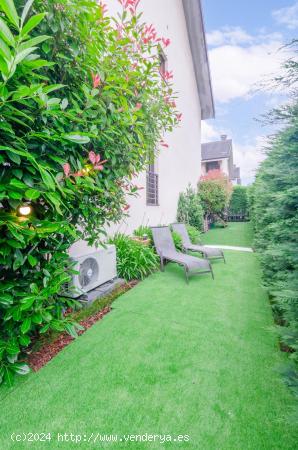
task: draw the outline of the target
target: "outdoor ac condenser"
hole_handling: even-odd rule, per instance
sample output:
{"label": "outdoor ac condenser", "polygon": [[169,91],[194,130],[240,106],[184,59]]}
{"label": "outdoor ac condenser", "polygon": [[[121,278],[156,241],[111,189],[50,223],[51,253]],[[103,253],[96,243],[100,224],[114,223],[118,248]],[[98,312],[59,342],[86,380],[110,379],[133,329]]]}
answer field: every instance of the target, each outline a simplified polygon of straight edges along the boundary
{"label": "outdoor ac condenser", "polygon": [[89,247],[85,241],[79,241],[72,246],[69,251],[70,258],[74,263],[73,269],[78,272],[78,274],[74,274],[71,283],[69,283],[66,295],[71,297],[76,298],[101,285],[117,277],[116,262],[116,249],[114,245],[108,245],[104,248]]}

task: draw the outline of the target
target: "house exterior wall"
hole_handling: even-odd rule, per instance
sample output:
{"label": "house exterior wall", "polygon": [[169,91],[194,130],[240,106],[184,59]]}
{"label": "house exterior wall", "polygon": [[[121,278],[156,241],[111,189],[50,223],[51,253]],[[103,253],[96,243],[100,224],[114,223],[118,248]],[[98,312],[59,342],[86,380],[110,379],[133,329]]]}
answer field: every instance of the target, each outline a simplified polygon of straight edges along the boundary
{"label": "house exterior wall", "polygon": [[219,163],[220,170],[226,175],[229,176],[229,167],[228,160],[226,159],[215,159],[213,160],[201,162],[201,173],[202,175],[206,175],[207,173],[207,162],[216,161],[220,162]]}
{"label": "house exterior wall", "polygon": [[[129,212],[130,217],[112,227],[108,230],[109,234],[119,231],[129,234],[140,225],[147,225],[168,224],[175,221],[176,217],[178,197],[180,192],[185,190],[190,182],[194,187],[200,178],[201,170],[201,110],[192,59],[183,9],[182,0],[147,0],[140,3],[139,9],[143,11],[143,20],[155,26],[159,35],[171,39],[171,45],[164,50],[167,58],[168,70],[173,70],[174,78],[174,88],[178,93],[177,108],[183,115],[180,126],[171,133],[167,134],[164,139],[169,145],[168,149],[162,148],[157,160],[157,171],[159,178],[159,206],[146,206],[146,173],[142,173],[134,180],[138,186],[144,187],[137,198],[129,197],[128,202],[130,206]],[[112,14],[116,12],[118,3],[114,0],[106,0],[109,10]]]}

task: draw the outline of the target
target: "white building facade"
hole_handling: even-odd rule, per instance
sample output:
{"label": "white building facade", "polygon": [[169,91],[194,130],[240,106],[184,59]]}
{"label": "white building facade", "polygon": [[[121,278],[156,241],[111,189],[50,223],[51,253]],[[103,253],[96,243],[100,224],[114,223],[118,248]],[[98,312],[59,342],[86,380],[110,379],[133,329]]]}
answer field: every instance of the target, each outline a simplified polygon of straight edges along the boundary
{"label": "white building facade", "polygon": [[[143,12],[143,19],[146,23],[153,24],[159,35],[171,39],[171,44],[166,49],[167,70],[173,71],[174,79],[174,90],[178,93],[177,108],[182,114],[182,120],[179,127],[164,137],[170,148],[161,148],[158,156],[147,172],[142,173],[135,179],[136,185],[144,187],[137,198],[129,197],[128,202],[130,206],[129,212],[130,216],[110,229],[109,234],[118,231],[129,234],[140,225],[149,225],[168,224],[176,220],[176,216],[179,193],[185,191],[188,185],[196,186],[201,174],[201,120],[214,117],[214,108],[201,5],[200,0],[141,0],[139,10]],[[110,14],[115,14],[118,8],[116,0],[106,0]]]}

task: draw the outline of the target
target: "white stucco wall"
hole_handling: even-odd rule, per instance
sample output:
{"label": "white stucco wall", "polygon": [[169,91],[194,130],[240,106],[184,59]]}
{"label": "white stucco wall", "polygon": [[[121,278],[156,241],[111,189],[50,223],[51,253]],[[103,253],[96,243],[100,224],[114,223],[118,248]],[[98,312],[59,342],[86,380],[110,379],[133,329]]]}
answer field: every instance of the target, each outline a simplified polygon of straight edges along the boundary
{"label": "white stucco wall", "polygon": [[[171,133],[165,136],[165,140],[169,145],[168,149],[163,148],[158,156],[159,192],[159,206],[146,206],[146,173],[140,174],[136,180],[136,184],[144,187],[138,198],[129,197],[130,211],[130,217],[110,229],[109,233],[120,231],[129,234],[141,224],[146,225],[168,224],[175,221],[179,193],[185,190],[189,183],[195,186],[201,174],[201,111],[190,49],[182,4],[182,0],[141,0],[139,9],[143,11],[143,18],[148,24],[153,23],[157,30],[159,36],[171,38],[171,45],[166,48],[168,70],[173,70],[174,78],[174,90],[178,92],[177,106],[183,117],[180,126]],[[107,4],[110,12],[115,13],[118,7],[116,0],[107,0]]]}

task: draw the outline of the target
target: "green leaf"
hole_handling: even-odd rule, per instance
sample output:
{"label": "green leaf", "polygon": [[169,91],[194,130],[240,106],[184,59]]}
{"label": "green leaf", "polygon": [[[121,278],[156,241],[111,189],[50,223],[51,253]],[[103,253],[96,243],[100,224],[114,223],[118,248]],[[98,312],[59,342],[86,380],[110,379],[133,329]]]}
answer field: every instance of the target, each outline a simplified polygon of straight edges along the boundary
{"label": "green leaf", "polygon": [[38,259],[29,254],[28,256],[28,260],[29,264],[33,267],[37,265],[38,261]]}
{"label": "green leaf", "polygon": [[69,324],[71,323],[66,323],[65,325],[65,329],[72,337],[77,338],[78,336],[78,335],[74,326],[75,325]]}
{"label": "green leaf", "polygon": [[14,338],[12,339],[11,339],[7,342],[6,347],[5,349],[8,354],[13,355],[18,354],[20,351],[20,349],[16,339]]}
{"label": "green leaf", "polygon": [[11,151],[6,151],[6,152],[8,156],[11,160],[12,161],[17,164],[20,165],[21,161],[21,159],[19,155],[15,153],[14,153]]}
{"label": "green leaf", "polygon": [[20,330],[22,334],[25,334],[30,330],[31,326],[31,317],[29,317],[25,319],[22,324]]}
{"label": "green leaf", "polygon": [[23,171],[20,169],[13,169],[12,172],[18,179],[21,179],[23,174]]}
{"label": "green leaf", "polygon": [[9,239],[5,242],[9,245],[14,248],[22,248],[23,246],[22,244],[12,239]]}
{"label": "green leaf", "polygon": [[35,313],[32,317],[32,322],[36,324],[41,324],[42,322],[42,317],[40,313]]}
{"label": "green leaf", "polygon": [[27,48],[17,53],[15,58],[14,63],[16,65],[18,64],[29,55],[29,54],[34,52],[37,48],[38,47],[29,47],[31,48]]}
{"label": "green leaf", "polygon": [[43,92],[47,94],[48,94],[56,90],[58,90],[66,86],[62,84],[51,84],[53,85],[49,85],[45,87],[44,86]]}
{"label": "green leaf", "polygon": [[28,365],[24,363],[16,363],[9,367],[14,371],[14,372],[19,374],[20,375],[25,375],[29,373],[30,371],[30,369]]}
{"label": "green leaf", "polygon": [[64,98],[61,103],[60,108],[61,106],[61,110],[65,110],[67,108],[68,104],[68,99],[66,98]]}
{"label": "green leaf", "polygon": [[42,13],[33,16],[30,18],[23,28],[21,32],[21,36],[25,36],[26,35],[33,29],[42,21],[46,14],[47,13]]}
{"label": "green leaf", "polygon": [[18,192],[10,191],[9,193],[9,197],[13,199],[20,200],[22,199],[22,194]]}
{"label": "green leaf", "polygon": [[42,36],[38,36],[34,38],[28,40],[24,42],[19,46],[19,50],[21,51],[31,47],[35,47],[36,48],[35,46],[44,41],[51,38],[52,37],[44,35]]}
{"label": "green leaf", "polygon": [[21,27],[22,27],[28,14],[31,7],[34,1],[35,0],[28,0],[23,9],[23,11],[21,17]]}
{"label": "green leaf", "polygon": [[26,198],[32,200],[36,200],[41,195],[40,192],[34,189],[28,189],[27,191],[26,189],[25,196]]}
{"label": "green leaf", "polygon": [[49,323],[45,325],[38,331],[43,334],[44,333],[45,333],[49,330],[50,326],[50,323]]}
{"label": "green leaf", "polygon": [[51,174],[44,169],[40,167],[41,168],[39,168],[42,179],[45,184],[49,189],[49,190],[54,191],[56,188],[54,180]]}
{"label": "green leaf", "polygon": [[29,297],[24,297],[21,301],[21,308],[22,312],[24,310],[30,309],[34,302],[35,302],[36,298],[36,296],[27,296]]}
{"label": "green leaf", "polygon": [[19,19],[13,0],[1,0],[1,7],[2,9],[5,13],[8,19],[18,28],[19,28]]}
{"label": "green leaf", "polygon": [[86,144],[90,142],[90,138],[87,136],[80,134],[78,133],[80,132],[73,132],[75,133],[70,133],[62,135],[64,138],[72,142],[74,142],[80,144]]}
{"label": "green leaf", "polygon": [[15,46],[15,41],[14,37],[4,21],[0,16],[0,38],[2,38],[5,42],[13,47]]}
{"label": "green leaf", "polygon": [[15,178],[14,178],[10,181],[9,185],[15,187],[19,189],[25,189],[27,188],[26,184],[19,180]]}
{"label": "green leaf", "polygon": [[13,296],[11,294],[3,292],[3,293],[0,294],[0,304],[4,305],[5,306],[12,304],[13,304]]}
{"label": "green leaf", "polygon": [[0,55],[4,58],[9,61],[12,59],[12,56],[9,48],[2,39],[1,41],[0,39]]}
{"label": "green leaf", "polygon": [[19,338],[19,342],[21,346],[27,347],[30,343],[31,341],[29,336],[27,335],[20,335]]}

